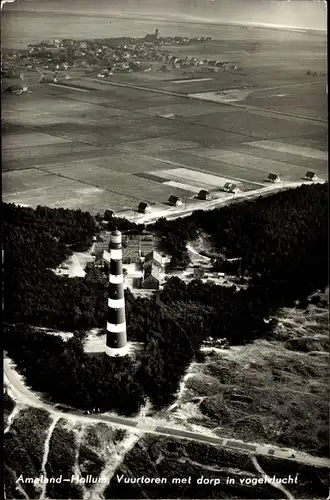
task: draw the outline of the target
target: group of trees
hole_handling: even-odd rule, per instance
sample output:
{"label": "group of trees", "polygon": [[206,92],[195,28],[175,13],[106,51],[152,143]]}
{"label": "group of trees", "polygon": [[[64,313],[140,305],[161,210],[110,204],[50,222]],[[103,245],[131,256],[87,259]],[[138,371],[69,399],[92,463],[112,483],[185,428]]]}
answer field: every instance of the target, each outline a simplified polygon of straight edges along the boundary
{"label": "group of trees", "polygon": [[161,245],[164,250],[171,254],[171,259],[170,266],[177,269],[186,268],[189,264],[190,260],[186,246],[187,242],[194,239],[198,236],[198,229],[193,220],[189,219],[189,223],[187,224],[187,218],[179,218],[173,221],[169,221],[164,217],[160,217],[154,224],[149,226],[148,229],[160,233],[162,237]]}
{"label": "group of trees", "polygon": [[[189,218],[173,221],[159,220],[153,228],[165,234],[173,250],[178,246],[183,249],[188,241],[196,236],[200,228],[212,236],[215,248],[228,256],[241,256],[243,269],[252,275],[252,284],[245,290],[237,290],[235,286],[227,288],[195,280],[187,284],[177,278],[171,278],[160,293],[150,298],[136,298],[126,290],[126,314],[129,341],[141,342],[144,347],[137,364],[130,359],[111,359],[105,355],[84,354],[81,334],[66,342],[57,337],[50,336],[25,325],[46,326],[71,331],[106,325],[107,291],[106,280],[96,276],[70,279],[56,276],[49,268],[58,265],[70,252],[68,245],[78,243],[77,232],[83,240],[96,232],[95,222],[90,216],[79,211],[54,211],[40,207],[35,211],[10,205],[4,205],[5,285],[5,319],[8,324],[5,328],[5,348],[28,379],[30,385],[37,390],[48,393],[54,400],[80,407],[98,407],[104,410],[114,409],[125,414],[135,414],[148,396],[157,409],[171,402],[184,372],[193,359],[200,360],[202,355],[199,349],[206,337],[227,338],[230,344],[241,344],[267,334],[272,330],[272,323],[265,323],[264,319],[283,305],[290,305],[295,300],[327,284],[327,186],[315,185],[208,212],[198,211]],[[127,224],[118,220],[111,223],[121,229]]]}
{"label": "group of trees", "polygon": [[[36,210],[11,204],[3,204],[2,209],[3,216],[4,272],[4,289],[5,321],[12,323],[20,322],[70,331],[90,328],[104,325],[107,308],[107,281],[95,270],[90,270],[84,278],[69,278],[56,275],[53,270],[75,251],[83,251],[90,247],[94,236],[99,230],[97,221],[88,213],[80,210],[56,209],[38,206]],[[115,218],[108,223],[107,229],[111,230],[116,227],[122,231],[140,231],[145,227],[121,218]]]}
{"label": "group of trees", "polygon": [[132,361],[128,358],[111,358],[104,354],[96,355],[91,355],[84,353],[81,335],[77,334],[66,342],[59,337],[46,334],[26,325],[20,324],[12,325],[4,324],[4,344],[9,356],[17,362],[17,369],[22,372],[35,390],[47,393],[52,400],[83,409],[98,407],[104,411],[112,409],[127,415],[137,412],[143,401],[143,395],[135,378],[136,369]]}
{"label": "group of trees", "polygon": [[36,210],[16,206],[12,204],[2,204],[3,227],[4,269],[4,288],[5,320],[13,323],[20,322],[62,329],[88,328],[98,322],[104,311],[104,286],[92,280],[77,278],[70,279],[57,276],[52,270],[72,254],[72,250],[84,250],[92,244],[92,238],[98,231],[94,216],[80,210],[56,209],[38,206]]}
{"label": "group of trees", "polygon": [[137,224],[134,222],[132,222],[127,219],[120,217],[112,217],[107,223],[107,229],[110,231],[117,229],[123,232],[127,231],[132,232],[136,232],[139,234],[145,228],[145,224]]}
{"label": "group of trees", "polygon": [[85,353],[83,347],[83,332],[75,332],[74,337],[66,341],[57,336],[47,335],[43,332],[24,324],[4,325],[5,338],[4,346],[9,356],[14,359],[19,370],[25,374],[29,383],[35,390],[48,393],[54,400],[81,408],[99,407],[104,411],[112,409],[127,415],[137,412],[148,396],[156,409],[160,408],[172,402],[180,381],[187,367],[193,359],[200,362],[203,356],[199,349],[206,336],[226,337],[234,344],[246,342],[267,332],[269,328],[262,320],[263,310],[252,310],[252,299],[245,290],[237,293],[232,287],[222,289],[211,284],[204,285],[197,280],[187,285],[177,278],[172,278],[165,287],[161,296],[150,299],[140,298],[136,300],[130,292],[126,292],[126,310],[129,340],[143,343],[144,347],[137,364],[129,358],[110,358],[104,354],[93,355]]}
{"label": "group of trees", "polygon": [[[168,221],[162,217],[151,227],[165,237],[165,243],[173,256],[177,247],[180,252],[186,249],[187,242],[194,239],[201,230],[210,235],[215,251],[227,258],[240,258],[240,272],[248,274],[253,277],[253,283],[263,288],[269,296],[269,300],[275,300],[276,304],[281,296],[284,302],[297,295],[305,295],[319,287],[325,286],[328,281],[327,269],[328,239],[328,184],[305,185],[295,189],[285,191],[265,197],[260,197],[254,201],[249,201],[233,204],[210,211],[195,211],[190,217]],[[228,265],[224,259],[224,266]]]}
{"label": "group of trees", "polygon": [[[140,363],[136,364],[130,359],[112,359],[104,355],[94,355],[83,353],[83,334],[76,332],[75,336],[66,342],[55,336],[49,336],[24,324],[5,325],[5,348],[10,356],[17,362],[18,369],[24,373],[32,387],[36,390],[48,393],[54,400],[82,408],[99,407],[104,410],[114,409],[125,414],[136,413],[148,396],[156,408],[160,408],[172,401],[184,372],[192,360],[201,361],[203,356],[199,349],[204,339],[209,336],[216,338],[228,337],[229,342],[235,344],[250,341],[259,336],[267,333],[270,327],[263,320],[265,311],[261,303],[254,307],[253,298],[248,291],[236,292],[235,288],[223,288],[210,284],[203,284],[196,280],[187,285],[177,278],[171,278],[160,295],[151,299],[141,298],[135,299],[131,292],[126,291],[126,314],[129,340],[144,343],[143,351],[139,357]],[[104,311],[103,323],[107,315]]]}

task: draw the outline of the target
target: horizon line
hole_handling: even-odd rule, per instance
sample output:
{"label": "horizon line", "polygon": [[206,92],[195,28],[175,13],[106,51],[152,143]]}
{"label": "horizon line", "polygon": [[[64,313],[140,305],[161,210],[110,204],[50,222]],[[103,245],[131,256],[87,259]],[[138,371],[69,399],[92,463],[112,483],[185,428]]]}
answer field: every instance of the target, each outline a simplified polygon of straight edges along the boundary
{"label": "horizon line", "polygon": [[[21,13],[26,12],[38,14],[44,13],[45,14],[60,13],[74,15],[97,17],[111,17],[126,19],[131,19],[132,16],[138,16],[141,20],[170,23],[208,24],[209,25],[226,25],[243,26],[259,28],[295,31],[298,32],[314,32],[327,34],[327,28],[316,28],[301,26],[284,25],[271,23],[266,23],[246,20],[242,21],[236,21],[224,19],[215,20],[208,17],[201,17],[191,16],[180,13],[175,14],[175,19],[173,14],[166,14],[162,13],[156,14],[143,14],[136,12],[129,12],[121,13],[117,11],[104,13],[83,12],[60,10],[40,10],[22,9],[18,10],[13,8],[9,8],[2,12],[10,12]],[[174,19],[170,19],[172,15]]]}

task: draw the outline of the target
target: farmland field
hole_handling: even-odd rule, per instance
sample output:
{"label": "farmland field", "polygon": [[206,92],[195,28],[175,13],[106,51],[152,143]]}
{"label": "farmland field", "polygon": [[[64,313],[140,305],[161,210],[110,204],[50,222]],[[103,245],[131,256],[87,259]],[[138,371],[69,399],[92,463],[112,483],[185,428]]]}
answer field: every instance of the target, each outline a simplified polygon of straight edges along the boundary
{"label": "farmland field", "polygon": [[6,149],[10,150],[13,149],[31,147],[47,145],[51,144],[55,144],[71,142],[69,139],[63,139],[55,136],[51,136],[46,134],[33,132],[28,132],[24,134],[20,133],[16,133],[11,134],[6,142]]}
{"label": "farmland field", "polygon": [[[278,173],[283,181],[300,181],[308,170],[313,170],[321,180],[327,179],[327,100],[324,74],[326,61],[325,38],[322,34],[235,28],[218,27],[217,35],[222,40],[183,47],[166,47],[174,53],[228,61],[237,68],[212,73],[204,66],[175,70],[165,73],[157,72],[116,74],[109,80],[100,82],[94,74],[73,70],[69,87],[35,83],[30,93],[2,97],[3,140],[2,150],[4,201],[35,206],[39,204],[85,209],[95,213],[111,208],[117,211],[135,209],[139,201],[145,200],[156,206],[165,208],[170,194],[192,199],[200,187],[215,192],[223,187],[225,182],[235,182],[244,191],[265,186],[269,172]],[[317,76],[307,76],[307,70],[317,71]],[[75,85],[84,87],[84,92],[75,90]]]}

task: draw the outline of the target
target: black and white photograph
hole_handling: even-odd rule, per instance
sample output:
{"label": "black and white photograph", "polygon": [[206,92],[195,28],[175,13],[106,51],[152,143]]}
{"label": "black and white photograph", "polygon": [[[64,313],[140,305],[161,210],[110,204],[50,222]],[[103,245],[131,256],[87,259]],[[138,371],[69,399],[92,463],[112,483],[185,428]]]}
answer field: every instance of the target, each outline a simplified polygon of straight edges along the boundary
{"label": "black and white photograph", "polygon": [[105,500],[110,499],[141,500],[323,500],[329,497],[329,254],[327,1],[316,0],[1,0],[2,276],[3,376],[3,491],[5,500]]}

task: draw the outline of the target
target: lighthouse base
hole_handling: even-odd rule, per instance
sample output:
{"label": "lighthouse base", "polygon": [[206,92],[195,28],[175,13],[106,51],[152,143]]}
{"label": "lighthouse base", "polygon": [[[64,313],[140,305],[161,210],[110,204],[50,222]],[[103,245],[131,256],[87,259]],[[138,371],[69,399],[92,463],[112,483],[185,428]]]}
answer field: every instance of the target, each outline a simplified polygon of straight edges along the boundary
{"label": "lighthouse base", "polygon": [[113,357],[121,357],[125,356],[129,354],[129,350],[128,345],[127,343],[124,347],[116,348],[111,348],[106,345],[105,348],[105,353],[110,356]]}

